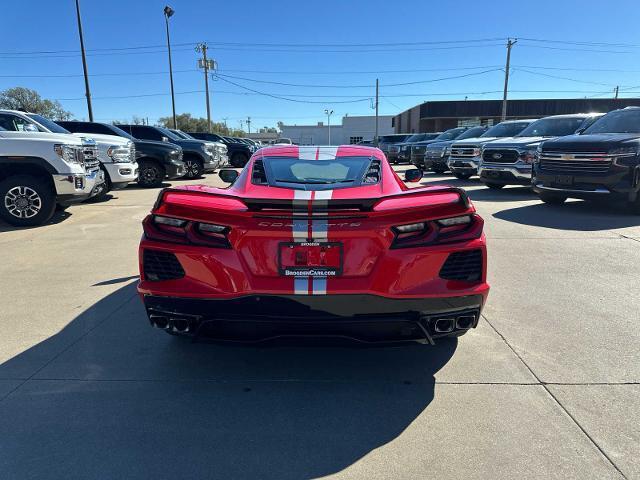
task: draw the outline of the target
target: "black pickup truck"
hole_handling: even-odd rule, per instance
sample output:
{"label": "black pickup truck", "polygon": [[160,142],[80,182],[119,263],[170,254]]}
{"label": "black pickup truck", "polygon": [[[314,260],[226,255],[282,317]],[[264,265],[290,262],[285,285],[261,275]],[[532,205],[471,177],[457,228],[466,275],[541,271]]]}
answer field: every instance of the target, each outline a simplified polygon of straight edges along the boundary
{"label": "black pickup truck", "polygon": [[143,187],[159,187],[165,178],[172,179],[183,177],[185,173],[185,167],[182,160],[183,152],[181,147],[172,143],[153,141],[139,140],[123,130],[111,124],[96,122],[74,121],[57,121],[59,125],[73,133],[99,134],[106,135],[114,135],[129,139],[134,142],[139,173],[138,178],[138,184]]}
{"label": "black pickup truck", "polygon": [[608,198],[626,200],[634,213],[640,214],[640,107],[628,107],[609,112],[583,131],[576,134],[545,141],[538,147],[534,161],[532,182],[533,188],[545,203],[560,205],[569,197],[583,199]]}
{"label": "black pickup truck", "polygon": [[213,133],[201,132],[186,132],[191,136],[198,139],[223,143],[227,146],[229,161],[232,167],[243,167],[248,161],[251,156],[257,149],[241,141]]}
{"label": "black pickup truck", "polygon": [[166,128],[144,125],[116,124],[116,126],[124,130],[137,139],[169,142],[181,146],[183,150],[183,159],[185,166],[185,178],[198,178],[205,172],[211,172],[219,167],[219,160],[216,153],[215,145],[201,140],[183,138],[175,134]]}

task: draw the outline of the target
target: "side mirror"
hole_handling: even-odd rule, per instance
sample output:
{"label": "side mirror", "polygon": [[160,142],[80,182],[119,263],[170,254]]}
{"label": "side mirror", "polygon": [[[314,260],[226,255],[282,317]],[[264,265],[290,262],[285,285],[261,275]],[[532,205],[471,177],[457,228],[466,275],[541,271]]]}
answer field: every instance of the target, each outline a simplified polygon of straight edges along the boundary
{"label": "side mirror", "polygon": [[233,184],[238,177],[239,175],[239,172],[235,170],[229,169],[223,169],[219,171],[219,175],[223,182]]}
{"label": "side mirror", "polygon": [[405,171],[405,181],[407,182],[411,182],[413,183],[418,182],[422,179],[423,175],[422,171],[419,169],[410,169]]}
{"label": "side mirror", "polygon": [[162,139],[163,142],[169,142],[169,138],[165,136],[163,136]]}
{"label": "side mirror", "polygon": [[31,123],[24,124],[23,131],[28,132],[38,132],[39,130],[36,125],[35,125]]}

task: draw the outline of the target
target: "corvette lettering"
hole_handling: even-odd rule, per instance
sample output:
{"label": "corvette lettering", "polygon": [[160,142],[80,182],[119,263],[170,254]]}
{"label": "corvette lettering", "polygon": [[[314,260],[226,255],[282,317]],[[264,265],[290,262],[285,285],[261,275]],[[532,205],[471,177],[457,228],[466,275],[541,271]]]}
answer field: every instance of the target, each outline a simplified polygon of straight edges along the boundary
{"label": "corvette lettering", "polygon": [[[257,223],[260,227],[283,228],[290,228],[294,226],[294,223],[284,222],[270,222],[265,221]],[[346,228],[356,228],[362,225],[360,222],[343,222],[341,223],[327,223],[327,227]]]}

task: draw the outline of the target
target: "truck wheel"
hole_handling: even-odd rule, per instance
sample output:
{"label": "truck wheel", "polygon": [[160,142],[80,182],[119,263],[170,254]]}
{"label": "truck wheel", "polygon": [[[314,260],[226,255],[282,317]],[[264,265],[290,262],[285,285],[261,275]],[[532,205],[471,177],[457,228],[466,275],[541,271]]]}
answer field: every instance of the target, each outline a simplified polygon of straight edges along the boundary
{"label": "truck wheel", "polygon": [[554,205],[560,205],[564,203],[567,199],[567,197],[565,196],[560,195],[551,193],[540,193],[539,195],[541,200],[545,203],[547,204]]}
{"label": "truck wheel", "polygon": [[490,182],[485,183],[485,184],[488,188],[496,190],[499,190],[505,187],[505,184],[501,184]]}
{"label": "truck wheel", "polygon": [[204,165],[200,160],[190,157],[183,159],[185,167],[185,178],[190,179],[200,178],[202,176],[204,169]]}
{"label": "truck wheel", "polygon": [[138,183],[141,187],[148,188],[160,187],[165,177],[165,169],[157,163],[152,161],[143,161],[139,163],[139,170]]}
{"label": "truck wheel", "polygon": [[47,182],[40,178],[29,175],[17,175],[5,179],[0,182],[0,217],[10,224],[17,226],[36,226],[47,222],[52,216],[55,210],[56,204],[55,192]]}
{"label": "truck wheel", "polygon": [[472,175],[468,173],[461,173],[457,172],[459,173],[454,173],[454,176],[459,179],[462,180],[468,180]]}
{"label": "truck wheel", "polygon": [[232,167],[240,168],[244,167],[248,161],[248,159],[246,155],[242,153],[235,153],[231,158],[230,162]]}

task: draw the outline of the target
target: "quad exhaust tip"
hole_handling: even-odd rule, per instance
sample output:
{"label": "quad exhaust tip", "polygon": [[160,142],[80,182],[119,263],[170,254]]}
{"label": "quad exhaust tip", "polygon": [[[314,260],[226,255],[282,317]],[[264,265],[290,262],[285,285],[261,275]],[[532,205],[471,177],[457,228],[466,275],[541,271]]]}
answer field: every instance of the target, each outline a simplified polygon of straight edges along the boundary
{"label": "quad exhaust tip", "polygon": [[189,331],[190,329],[190,323],[189,321],[185,319],[175,318],[171,318],[170,323],[173,329],[177,332],[181,333],[185,333]]}
{"label": "quad exhaust tip", "polygon": [[454,318],[444,318],[442,319],[438,319],[435,321],[434,328],[435,332],[440,333],[449,333],[453,331],[455,327],[456,321]]}
{"label": "quad exhaust tip", "polygon": [[463,315],[456,318],[456,327],[457,329],[466,330],[472,328],[475,322],[475,315]]}
{"label": "quad exhaust tip", "polygon": [[170,323],[168,317],[159,315],[150,315],[150,321],[152,325],[153,326],[157,328],[165,330],[169,328],[170,327]]}

